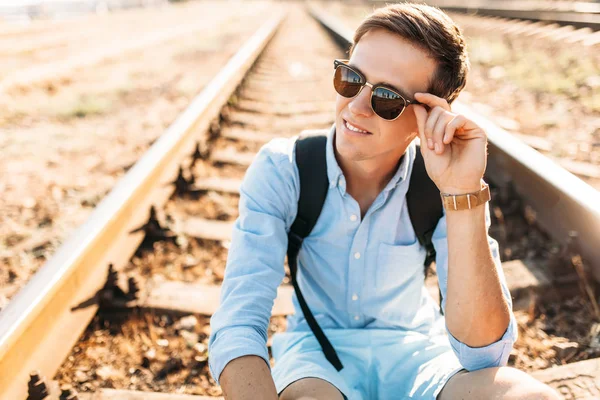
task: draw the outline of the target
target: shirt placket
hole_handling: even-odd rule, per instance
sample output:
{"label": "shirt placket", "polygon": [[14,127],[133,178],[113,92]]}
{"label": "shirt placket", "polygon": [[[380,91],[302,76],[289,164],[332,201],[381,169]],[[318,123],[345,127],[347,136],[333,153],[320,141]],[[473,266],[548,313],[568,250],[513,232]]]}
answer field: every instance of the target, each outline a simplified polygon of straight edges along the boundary
{"label": "shirt placket", "polygon": [[367,241],[366,234],[368,227],[365,221],[360,222],[360,210],[357,202],[352,201],[351,208],[352,212],[349,218],[350,223],[355,227],[356,232],[352,241],[349,254],[349,288],[348,286],[349,303],[348,308],[352,326],[357,326],[361,325],[363,317],[361,311],[360,303],[363,292],[363,276],[365,257],[365,252]]}
{"label": "shirt placket", "polygon": [[361,299],[364,292],[364,283],[365,263],[367,259],[366,251],[368,243],[368,235],[371,218],[371,214],[381,207],[389,193],[385,191],[378,196],[361,222],[360,217],[360,205],[350,196],[346,196],[344,191],[345,187],[345,180],[341,176],[340,183],[344,200],[349,203],[347,209],[351,210],[349,217],[348,215],[349,222],[356,231],[349,250],[349,266],[348,308],[349,315],[351,319],[351,325],[354,327],[360,327],[364,322],[364,316],[361,311]]}

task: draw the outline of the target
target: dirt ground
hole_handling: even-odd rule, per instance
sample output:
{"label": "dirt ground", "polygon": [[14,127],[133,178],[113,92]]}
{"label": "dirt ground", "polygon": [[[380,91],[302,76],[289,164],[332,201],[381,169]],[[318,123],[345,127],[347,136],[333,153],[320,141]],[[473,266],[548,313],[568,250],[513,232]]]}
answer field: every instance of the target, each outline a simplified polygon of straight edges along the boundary
{"label": "dirt ground", "polygon": [[[76,20],[65,22],[65,34],[55,33],[65,45],[45,61],[68,60],[82,56],[82,37],[88,29],[91,33],[84,47],[85,54],[96,54],[129,46],[121,30],[135,25],[137,42],[162,30],[172,29],[177,19],[195,25],[194,31],[104,60],[97,64],[74,70],[64,77],[12,87],[0,93],[0,147],[2,151],[0,162],[0,268],[0,309],[74,229],[84,221],[95,206],[126,171],[202,89],[244,42],[258,29],[261,19],[257,17],[269,7],[267,2],[244,3],[243,7],[236,1],[199,3],[170,7],[168,13],[147,10],[113,15],[114,23],[107,23],[109,17],[86,18],[84,34],[73,35],[82,25]],[[15,62],[14,71],[39,66],[36,52],[2,58]],[[44,30],[23,36],[22,41],[46,43],[50,34]],[[4,38],[0,26],[0,53],[10,50],[10,40]],[[50,45],[46,51],[53,51]]]}
{"label": "dirt ground", "polygon": [[[208,365],[208,343],[210,332],[209,317],[201,315],[189,315],[181,317],[159,314],[136,314],[128,317],[113,315],[108,318],[97,316],[61,368],[55,378],[63,384],[70,384],[80,392],[92,392],[100,388],[113,388],[181,394],[191,394],[211,396],[222,396],[223,392],[210,375]],[[268,329],[269,338],[276,332],[284,332],[287,324],[284,317],[272,317]],[[270,354],[271,367],[276,363]],[[123,319],[123,323],[115,322],[119,318]]]}

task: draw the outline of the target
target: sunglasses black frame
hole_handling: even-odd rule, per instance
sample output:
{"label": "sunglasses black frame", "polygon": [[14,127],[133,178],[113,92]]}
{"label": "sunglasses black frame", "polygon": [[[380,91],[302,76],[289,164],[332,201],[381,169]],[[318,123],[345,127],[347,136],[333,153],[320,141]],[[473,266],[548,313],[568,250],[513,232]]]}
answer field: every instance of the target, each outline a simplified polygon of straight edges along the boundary
{"label": "sunglasses black frame", "polygon": [[[335,59],[334,62],[334,80],[335,78],[335,73],[339,67],[343,67],[347,68],[358,75],[362,80],[361,86],[356,95],[349,97],[343,95],[336,90],[337,93],[346,98],[353,98],[359,95],[362,90],[365,86],[369,86],[371,89],[370,105],[374,113],[379,117],[387,121],[393,121],[400,117],[406,108],[410,105],[423,105],[423,104],[413,99],[408,99],[404,96],[396,89],[387,85],[379,84],[374,85],[368,82],[364,74],[354,67],[348,65],[349,60]],[[404,102],[404,106],[400,113],[394,119],[387,119],[378,114],[373,107],[373,97],[374,93],[377,88],[382,88],[391,92],[400,97]]]}

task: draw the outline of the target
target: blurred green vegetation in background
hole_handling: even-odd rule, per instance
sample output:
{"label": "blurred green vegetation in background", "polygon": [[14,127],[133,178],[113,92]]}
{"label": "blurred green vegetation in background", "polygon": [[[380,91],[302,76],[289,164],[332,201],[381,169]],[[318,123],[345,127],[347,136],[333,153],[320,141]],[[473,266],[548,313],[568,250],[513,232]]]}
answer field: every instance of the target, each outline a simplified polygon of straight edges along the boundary
{"label": "blurred green vegetation in background", "polygon": [[471,63],[490,69],[487,76],[491,79],[509,79],[522,88],[539,93],[548,93],[564,95],[574,100],[579,100],[584,107],[593,112],[600,112],[600,95],[599,56],[588,55],[584,56],[579,52],[565,50],[549,41],[539,42],[515,37],[495,37],[490,35],[467,37]]}

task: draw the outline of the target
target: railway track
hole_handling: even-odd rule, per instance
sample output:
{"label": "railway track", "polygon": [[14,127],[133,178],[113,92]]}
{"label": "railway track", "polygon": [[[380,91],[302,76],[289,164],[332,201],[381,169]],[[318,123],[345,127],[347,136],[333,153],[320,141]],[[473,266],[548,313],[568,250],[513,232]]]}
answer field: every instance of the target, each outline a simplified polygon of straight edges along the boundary
{"label": "railway track", "polygon": [[449,10],[453,18],[464,28],[472,27],[481,30],[502,33],[510,36],[525,37],[535,40],[546,40],[565,43],[570,45],[579,44],[592,47],[600,45],[600,33],[587,26],[577,28],[575,25],[560,25],[551,21],[541,21],[521,20],[515,17],[507,17],[489,16],[484,14],[462,13]]}
{"label": "railway track", "polygon": [[564,42],[570,44],[580,43],[585,46],[600,46],[600,6],[596,4],[589,4],[580,10],[523,9],[523,6],[506,5],[497,7],[470,7],[462,5],[439,5],[448,12],[460,13],[464,15],[463,26],[470,24],[485,25],[490,29],[498,29],[512,35],[519,35],[535,39],[544,39]]}
{"label": "railway track", "polygon": [[[586,3],[551,1],[537,1],[519,2],[518,5],[510,2],[459,2],[444,0],[430,1],[427,3],[437,6],[450,13],[456,14],[462,28],[468,25],[483,26],[490,30],[502,30],[508,34],[525,36],[531,39],[545,39],[564,42],[569,44],[580,43],[586,46],[600,46],[600,3]],[[382,0],[368,0],[376,6],[384,4]]]}
{"label": "railway track", "polygon": [[503,18],[526,20],[535,22],[554,23],[561,26],[571,26],[577,28],[589,28],[595,31],[600,30],[600,5],[597,3],[568,3],[541,1],[520,2],[517,4],[511,4],[511,2],[490,1],[484,2],[458,2],[450,0],[437,0],[430,3],[449,11]]}
{"label": "railway track", "polygon": [[[268,22],[243,48],[98,206],[90,218],[0,313],[0,394],[3,399],[20,399],[37,390],[39,399],[47,398],[43,390],[59,395],[58,383],[69,383],[79,391],[78,399],[176,398],[182,392],[216,396],[221,394],[208,374],[206,348],[209,318],[217,307],[232,224],[237,215],[237,199],[242,176],[261,145],[276,136],[292,136],[307,128],[327,128],[333,121],[334,93],[330,83],[332,58],[343,56],[348,37],[333,20],[321,17],[319,21],[337,36],[338,47],[301,8],[294,5],[283,25],[279,17]],[[589,275],[576,275],[588,266],[598,280],[600,256],[595,246],[600,230],[599,194],[528,148],[503,137],[503,131],[459,105],[488,132],[491,147],[487,179],[494,185],[493,205],[498,241],[513,252],[503,265],[516,310],[524,310],[533,317],[537,309],[552,304],[561,307],[559,300],[579,290],[580,282],[595,286]],[[594,358],[537,372],[533,375],[555,386],[569,398],[592,398],[600,395],[600,359]],[[278,293],[268,334],[285,329],[284,315],[292,313],[290,281],[286,278]],[[540,233],[541,243],[522,243],[523,235],[530,237],[539,225],[555,235],[554,242]],[[591,339],[571,359],[597,357]],[[435,296],[435,276],[427,281]],[[532,245],[547,246],[528,254]],[[65,387],[62,398],[73,398]],[[594,302],[583,295],[584,305]],[[47,389],[40,384],[46,378]],[[158,392],[151,395],[140,390]],[[109,386],[121,389],[99,389]]]}

